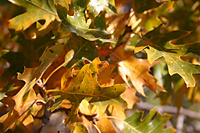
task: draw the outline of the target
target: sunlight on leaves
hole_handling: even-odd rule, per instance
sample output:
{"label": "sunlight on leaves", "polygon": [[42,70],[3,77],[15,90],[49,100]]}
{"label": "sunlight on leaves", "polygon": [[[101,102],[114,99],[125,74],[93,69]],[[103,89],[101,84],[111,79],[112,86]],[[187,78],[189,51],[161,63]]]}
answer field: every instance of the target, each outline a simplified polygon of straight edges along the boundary
{"label": "sunlight on leaves", "polygon": [[[109,104],[113,104],[119,106],[126,106],[125,102],[124,100],[120,98],[120,94],[125,91],[125,87],[124,85],[116,84],[114,86],[108,87],[101,87],[98,82],[97,79],[97,74],[106,67],[107,67],[108,63],[104,61],[105,62],[102,62],[97,58],[93,60],[91,64],[87,64],[82,67],[75,77],[74,77],[67,71],[63,76],[61,83],[61,90],[51,90],[47,91],[50,93],[51,92],[53,96],[57,96],[60,95],[63,99],[67,99],[77,108],[83,99],[88,98],[86,97],[90,98],[89,102],[95,104],[96,106],[99,101],[100,103],[104,105],[104,111]],[[75,117],[75,114],[74,116],[71,117]]]}
{"label": "sunlight on leaves", "polygon": [[73,4],[74,11],[74,15],[72,16],[67,15],[67,11],[68,12],[66,8],[59,4],[57,6],[57,10],[59,17],[62,21],[59,31],[64,32],[69,31],[75,33],[79,36],[83,36],[82,37],[91,41],[99,40],[103,42],[114,42],[114,40],[110,39],[109,38],[110,33],[106,32],[108,31],[97,29],[93,29],[89,27],[91,26],[87,24],[84,12],[89,1],[88,1],[84,3],[79,2],[76,0],[75,0]]}
{"label": "sunlight on leaves", "polygon": [[[153,108],[144,119],[142,119],[143,115],[143,112],[137,112],[139,111],[134,112],[131,116],[126,119],[125,119],[124,123],[125,129],[125,133],[152,133],[156,132],[163,133],[175,133],[176,130],[172,128],[163,129],[163,127],[169,119],[170,119],[171,115],[165,114],[161,115],[158,111],[158,113],[156,113],[156,108]],[[155,118],[154,116],[155,114]],[[152,119],[153,117],[153,121]]]}
{"label": "sunlight on leaves", "polygon": [[[172,44],[171,40],[177,39],[187,35],[191,32],[185,31],[174,31],[167,33],[161,33],[161,24],[160,26],[149,32],[143,37],[141,41],[137,43],[135,50],[137,52],[143,49],[147,52],[149,62],[151,63],[161,57],[165,57],[164,58],[168,66],[168,70],[170,75],[179,74],[184,80],[187,85],[187,87],[193,87],[195,84],[195,80],[193,76],[194,73],[200,73],[200,66],[198,65],[192,64],[181,59],[181,56],[194,56],[199,55],[199,51],[198,46],[199,48],[199,43],[187,44]],[[149,46],[149,49],[145,48]]]}
{"label": "sunlight on leaves", "polygon": [[[8,0],[11,2],[16,5],[26,7],[27,11],[27,12],[24,13],[9,20],[9,28],[14,29],[17,31],[24,30],[25,30],[29,27],[34,23],[40,20],[45,20],[45,24],[38,30],[44,30],[49,24],[55,20],[59,20],[58,15],[57,15],[55,6],[54,1],[50,0],[14,0]],[[22,21],[24,22],[21,22]]]}
{"label": "sunlight on leaves", "polygon": [[147,60],[143,59],[135,59],[131,57],[118,63],[119,65],[118,69],[120,74],[123,79],[127,84],[130,88],[131,86],[131,85],[128,80],[130,80],[132,84],[137,91],[144,96],[145,96],[144,89],[143,91],[143,86],[145,86],[147,87],[156,93],[156,90],[165,91],[165,89],[156,83],[157,81],[157,79],[149,73],[150,69],[151,66]]}

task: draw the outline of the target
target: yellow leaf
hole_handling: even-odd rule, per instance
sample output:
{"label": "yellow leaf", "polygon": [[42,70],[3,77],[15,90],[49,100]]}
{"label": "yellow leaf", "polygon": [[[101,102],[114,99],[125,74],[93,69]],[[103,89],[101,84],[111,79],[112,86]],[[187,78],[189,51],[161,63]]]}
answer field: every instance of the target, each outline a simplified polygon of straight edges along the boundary
{"label": "yellow leaf", "polygon": [[121,131],[124,129],[124,123],[125,122],[121,121],[126,119],[125,111],[121,109],[117,108],[113,106],[109,106],[108,110],[110,111],[112,116],[119,118],[121,120],[115,119],[113,119],[118,129]]}

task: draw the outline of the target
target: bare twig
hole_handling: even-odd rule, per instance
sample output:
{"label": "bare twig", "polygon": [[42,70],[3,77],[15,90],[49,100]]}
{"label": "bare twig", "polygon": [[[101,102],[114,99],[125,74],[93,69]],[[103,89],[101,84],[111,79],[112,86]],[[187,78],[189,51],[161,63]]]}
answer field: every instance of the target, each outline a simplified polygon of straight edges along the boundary
{"label": "bare twig", "polygon": [[[200,113],[192,111],[188,109],[186,109],[182,107],[180,109],[180,113],[178,114],[182,115],[195,119],[200,120]],[[162,113],[177,114],[178,112],[177,107],[167,106],[157,106],[157,110],[155,111],[158,111]],[[140,103],[137,103],[136,106],[137,108],[142,109],[150,110],[150,109],[154,108],[154,105],[151,105],[145,102],[140,101]]]}
{"label": "bare twig", "polygon": [[177,129],[177,133],[182,133],[182,131],[183,129],[185,116],[181,114],[181,115],[178,116],[177,123],[177,127],[176,125]]}

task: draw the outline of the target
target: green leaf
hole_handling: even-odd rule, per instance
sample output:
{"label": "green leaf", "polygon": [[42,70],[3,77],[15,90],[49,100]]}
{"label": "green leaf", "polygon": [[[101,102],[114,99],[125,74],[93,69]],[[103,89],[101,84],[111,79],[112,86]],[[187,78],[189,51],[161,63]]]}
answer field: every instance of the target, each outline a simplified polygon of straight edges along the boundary
{"label": "green leaf", "polygon": [[164,3],[159,3],[155,1],[157,0],[134,0],[135,10],[137,13],[141,13],[147,10],[158,7],[159,6]]}
{"label": "green leaf", "polygon": [[147,33],[137,45],[135,49],[136,53],[137,52],[143,49],[147,52],[149,62],[151,63],[161,57],[165,57],[164,58],[167,64],[169,73],[170,75],[179,74],[184,80],[187,85],[187,87],[191,87],[195,86],[195,80],[192,74],[196,73],[200,73],[200,66],[198,65],[192,64],[181,59],[181,56],[198,56],[200,53],[200,48],[199,50],[200,43],[184,44],[172,44],[172,40],[180,38],[189,34],[191,32],[185,31],[180,31],[180,30],[167,33],[161,33],[160,30],[162,25],[160,25],[160,26],[151,31]]}
{"label": "green leaf", "polygon": [[[55,45],[50,48],[47,48],[40,58],[41,63],[38,67],[34,68],[25,68],[23,73],[21,75],[19,72],[18,77],[18,79],[21,80],[25,81],[25,86],[24,84],[23,88],[12,98],[19,102],[16,102],[16,108],[20,107],[20,106],[23,102],[22,100],[25,94],[28,93],[39,80],[47,69],[60,54],[65,51],[65,46],[63,45],[57,44],[59,45]],[[66,61],[68,61],[68,63],[73,56],[74,55],[72,55],[68,57],[70,59]],[[71,51],[67,54],[71,54],[72,51]],[[21,101],[18,100],[20,99]]]}
{"label": "green leaf", "polygon": [[56,12],[55,3],[54,5],[54,0],[8,0],[14,4],[19,5],[17,6],[22,6],[26,8],[27,12],[24,13],[9,20],[9,28],[14,29],[17,31],[24,30],[25,30],[29,27],[34,23],[40,20],[45,20],[45,24],[38,30],[42,30],[46,29],[49,24],[55,20],[59,20],[58,16]]}
{"label": "green leaf", "polygon": [[125,133],[171,133],[175,132],[175,129],[171,128],[163,129],[163,127],[170,118],[172,116],[167,114],[162,115],[159,113],[158,112],[154,118],[154,116],[156,112],[156,108],[154,108],[154,109],[150,111],[146,117],[142,120],[143,114],[143,112],[139,112],[139,111],[134,112],[131,116],[126,119],[125,119],[124,123],[125,129]]}
{"label": "green leaf", "polygon": [[99,29],[93,29],[89,28],[90,25],[86,23],[85,12],[85,11],[87,4],[88,1],[83,4],[80,1],[76,0],[75,0],[73,4],[74,12],[74,16],[71,16],[67,15],[67,9],[59,4],[57,6],[57,11],[60,18],[62,22],[59,30],[62,32],[66,32],[67,31],[75,33],[79,36],[83,36],[82,37],[91,41],[99,40],[103,42],[114,42],[114,40],[110,39],[109,38],[110,33],[107,32],[107,31]]}
{"label": "green leaf", "polygon": [[4,98],[5,97],[7,97],[6,93],[17,89],[19,88],[13,85],[15,84],[11,83],[9,83],[4,87],[0,88],[0,100]]}

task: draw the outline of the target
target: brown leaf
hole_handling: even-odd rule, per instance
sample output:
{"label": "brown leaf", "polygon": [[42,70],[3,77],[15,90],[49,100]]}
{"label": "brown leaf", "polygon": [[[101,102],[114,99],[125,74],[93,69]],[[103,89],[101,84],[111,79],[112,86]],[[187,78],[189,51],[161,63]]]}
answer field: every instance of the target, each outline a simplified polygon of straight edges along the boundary
{"label": "brown leaf", "polygon": [[[10,110],[9,111],[9,112],[4,115],[0,117],[0,123],[3,123],[4,127],[3,131],[7,131],[9,129],[14,129],[16,126],[18,122],[23,122],[21,123],[25,126],[32,124],[30,123],[33,123],[33,118],[29,110],[32,108],[35,103],[36,102],[32,101],[35,97],[35,96],[28,95],[28,97],[29,97],[27,101],[23,107],[24,108],[17,109],[17,110],[14,108],[15,104],[14,100],[9,97],[5,98],[1,101],[4,105],[8,106]],[[32,94],[31,92],[30,94]]]}
{"label": "brown leaf", "polygon": [[114,64],[109,64],[109,66],[104,69],[100,72],[99,72],[98,76],[98,80],[101,87],[107,87],[115,85],[114,84],[114,79],[112,79],[111,75],[113,70],[115,69],[116,65]]}
{"label": "brown leaf", "polygon": [[129,2],[132,2],[132,0],[115,0],[115,2],[116,8],[118,13],[120,13],[121,8],[126,4]]}
{"label": "brown leaf", "polygon": [[157,80],[153,75],[149,74],[150,69],[151,65],[148,61],[149,60],[143,59],[134,59],[130,57],[130,58],[119,62],[118,65],[119,65],[118,69],[120,74],[123,79],[127,84],[130,88],[131,84],[127,81],[130,80],[132,84],[137,91],[144,96],[146,96],[143,89],[143,86],[145,86],[147,87],[156,93],[156,90],[165,91],[165,89],[156,83],[157,81]]}
{"label": "brown leaf", "polygon": [[119,36],[124,29],[128,22],[129,14],[130,13],[125,13],[127,14],[115,15],[111,15],[107,16],[106,21],[108,26],[107,31],[111,33],[114,33],[114,36],[117,37]]}
{"label": "brown leaf", "polygon": [[114,50],[114,53],[111,54],[111,56],[113,60],[118,60],[116,61],[120,60],[124,60],[127,59],[135,53],[132,51],[126,51],[125,49],[125,45],[121,45]]}

